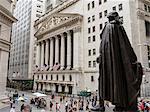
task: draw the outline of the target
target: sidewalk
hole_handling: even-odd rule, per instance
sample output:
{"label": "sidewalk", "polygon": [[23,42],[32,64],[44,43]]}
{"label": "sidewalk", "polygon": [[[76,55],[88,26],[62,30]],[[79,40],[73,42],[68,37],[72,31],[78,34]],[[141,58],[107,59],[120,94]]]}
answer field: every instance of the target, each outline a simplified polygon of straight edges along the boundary
{"label": "sidewalk", "polygon": [[7,107],[11,106],[9,104],[5,104],[1,102],[0,103],[0,109]]}

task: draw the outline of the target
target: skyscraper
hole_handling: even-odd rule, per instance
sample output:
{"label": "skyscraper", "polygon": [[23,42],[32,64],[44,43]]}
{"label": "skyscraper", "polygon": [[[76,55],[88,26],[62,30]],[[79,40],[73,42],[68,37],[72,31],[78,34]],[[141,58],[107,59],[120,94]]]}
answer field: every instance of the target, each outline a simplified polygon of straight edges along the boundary
{"label": "skyscraper", "polygon": [[38,18],[43,14],[44,6],[44,1],[42,0],[17,0],[16,5],[14,12],[14,15],[18,20],[15,24],[14,23],[12,28],[11,47],[9,61],[9,70],[8,77],[11,78],[19,80],[22,79],[32,79],[32,68],[34,63],[32,60],[32,59],[34,56],[33,50],[34,48],[34,39],[35,41],[34,34],[34,28],[33,30],[34,21]]}

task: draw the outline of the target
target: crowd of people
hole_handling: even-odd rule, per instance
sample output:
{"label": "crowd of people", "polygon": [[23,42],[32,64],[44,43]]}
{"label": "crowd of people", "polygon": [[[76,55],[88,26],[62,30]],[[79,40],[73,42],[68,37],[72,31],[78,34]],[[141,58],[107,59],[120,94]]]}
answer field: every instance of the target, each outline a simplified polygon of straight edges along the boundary
{"label": "crowd of people", "polygon": [[[51,112],[62,112],[63,109],[63,112],[77,112],[81,111],[86,112],[84,111],[89,111],[91,107],[95,107],[98,103],[98,100],[97,95],[92,95],[89,99],[89,97],[78,97],[74,98],[74,97],[57,96],[57,97],[53,94],[52,93],[51,97],[47,97],[49,98],[49,103],[45,98],[39,97],[35,97],[30,99],[30,104],[25,104],[23,103],[20,108],[20,112],[31,112],[32,110],[31,106],[33,107],[40,108],[41,112],[46,112],[46,110],[50,111]],[[138,103],[138,107],[140,112],[149,112],[150,110],[150,101],[146,100],[140,100]],[[15,109],[16,111],[15,105],[14,107],[15,102],[14,98],[10,98],[10,108],[11,106],[10,112],[16,112]],[[106,103],[106,106],[109,106],[109,103],[104,102]],[[21,97],[24,97],[24,95],[23,93]],[[19,94],[18,97],[20,97]],[[16,97],[15,95],[14,97]]]}
{"label": "crowd of people", "polygon": [[150,112],[150,101],[146,101],[143,100],[139,101],[138,106],[139,110],[142,112]]}

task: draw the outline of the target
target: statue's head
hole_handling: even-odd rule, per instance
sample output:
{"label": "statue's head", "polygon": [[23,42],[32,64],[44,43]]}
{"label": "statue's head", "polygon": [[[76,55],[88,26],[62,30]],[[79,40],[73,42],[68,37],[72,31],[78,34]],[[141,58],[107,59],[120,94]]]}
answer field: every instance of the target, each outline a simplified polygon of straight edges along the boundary
{"label": "statue's head", "polygon": [[119,21],[119,14],[116,12],[110,12],[107,17],[109,21],[109,22],[114,20]]}

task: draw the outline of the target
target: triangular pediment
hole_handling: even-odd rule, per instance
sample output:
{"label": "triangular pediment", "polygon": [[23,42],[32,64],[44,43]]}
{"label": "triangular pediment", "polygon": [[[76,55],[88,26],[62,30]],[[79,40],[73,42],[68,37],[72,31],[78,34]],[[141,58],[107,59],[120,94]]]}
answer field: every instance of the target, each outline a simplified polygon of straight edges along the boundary
{"label": "triangular pediment", "polygon": [[64,24],[69,22],[77,18],[82,18],[82,16],[78,14],[63,13],[56,13],[58,14],[54,14],[47,17],[45,21],[44,20],[41,26],[35,34],[36,38],[37,37],[41,35],[51,31],[53,29],[60,28],[58,27],[64,25]]}

